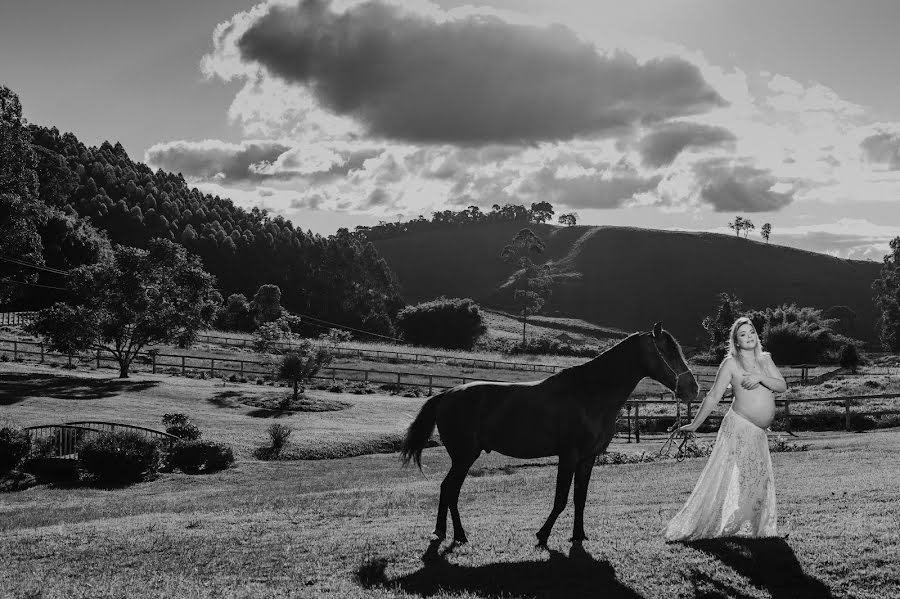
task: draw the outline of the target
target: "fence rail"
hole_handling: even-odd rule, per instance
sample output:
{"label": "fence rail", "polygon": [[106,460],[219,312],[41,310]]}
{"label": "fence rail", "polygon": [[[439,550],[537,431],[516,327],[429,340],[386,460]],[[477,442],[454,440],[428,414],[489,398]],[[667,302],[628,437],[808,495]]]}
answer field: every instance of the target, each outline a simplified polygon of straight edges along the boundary
{"label": "fence rail", "polygon": [[82,444],[91,438],[106,432],[125,431],[132,431],[155,440],[169,442],[177,441],[177,437],[168,433],[144,427],[103,421],[84,421],[61,424],[38,425],[23,428],[32,436],[32,451],[29,457],[34,458],[77,459],[79,450]]}
{"label": "fence rail", "polygon": [[0,312],[0,325],[21,325],[31,322],[37,313],[33,311],[20,311],[18,312]]}

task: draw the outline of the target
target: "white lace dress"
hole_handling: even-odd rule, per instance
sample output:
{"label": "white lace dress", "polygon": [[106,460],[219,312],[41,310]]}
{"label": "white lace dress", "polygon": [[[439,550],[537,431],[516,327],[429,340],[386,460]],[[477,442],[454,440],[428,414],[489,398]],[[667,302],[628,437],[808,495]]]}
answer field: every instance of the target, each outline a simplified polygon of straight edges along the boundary
{"label": "white lace dress", "polygon": [[664,531],[665,538],[670,541],[681,541],[732,536],[749,537],[776,536],[776,507],[773,471],[766,432],[730,408],[722,421],[713,450],[693,491],[682,508],[671,520]]}

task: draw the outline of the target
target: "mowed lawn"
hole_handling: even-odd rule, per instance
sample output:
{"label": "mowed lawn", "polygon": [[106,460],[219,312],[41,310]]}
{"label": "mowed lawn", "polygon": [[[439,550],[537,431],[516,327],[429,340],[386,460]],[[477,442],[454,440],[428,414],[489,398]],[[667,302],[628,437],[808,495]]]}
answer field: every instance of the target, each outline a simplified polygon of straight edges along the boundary
{"label": "mowed lawn", "polygon": [[[96,374],[0,364],[0,418],[22,425],[85,419],[108,419],[157,427],[162,413],[180,411],[192,414],[207,437],[233,444],[239,459],[233,469],[205,476],[169,474],[127,488],[42,487],[0,496],[0,597],[15,597],[771,597],[900,597],[900,431],[892,429],[866,433],[801,434],[800,442],[811,444],[810,451],[773,454],[778,492],[780,531],[789,538],[751,541],[719,540],[688,545],[663,543],[659,532],[689,493],[704,463],[704,459],[596,467],[588,498],[584,552],[570,553],[571,505],[557,522],[548,552],[534,549],[534,535],[549,511],[555,478],[553,460],[513,460],[492,454],[480,457],[462,491],[460,506],[471,544],[430,546],[440,482],[449,462],[442,447],[424,451],[425,473],[399,467],[396,454],[376,454],[336,460],[262,462],[252,459],[252,450],[265,442],[265,429],[273,419],[256,416],[227,393],[273,392],[250,386],[142,374],[124,383]],[[406,398],[326,394],[353,405],[342,412],[291,415],[277,420],[295,426],[298,443],[353,444],[402,431],[423,401]],[[657,449],[658,443],[635,446],[616,442],[615,450]]]}

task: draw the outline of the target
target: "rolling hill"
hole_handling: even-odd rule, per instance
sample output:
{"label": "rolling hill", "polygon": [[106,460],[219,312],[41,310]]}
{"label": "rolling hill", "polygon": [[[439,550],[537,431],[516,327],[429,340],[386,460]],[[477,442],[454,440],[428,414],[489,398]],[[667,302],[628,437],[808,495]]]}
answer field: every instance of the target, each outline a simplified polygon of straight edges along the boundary
{"label": "rolling hill", "polygon": [[686,345],[701,344],[704,334],[700,321],[714,311],[718,292],[726,291],[741,297],[745,308],[764,308],[789,303],[826,309],[836,305],[848,305],[857,315],[852,334],[858,338],[875,342],[875,313],[871,285],[879,275],[880,263],[839,259],[822,254],[720,234],[668,231],[622,227],[561,226],[503,222],[479,224],[403,235],[374,242],[398,278],[404,300],[412,303],[439,296],[470,297],[487,307],[511,308],[511,294],[507,283],[514,269],[498,257],[503,247],[522,226],[529,226],[548,246],[542,257],[555,269],[552,295],[542,313],[549,315],[571,317],[626,331],[645,330],[658,319]]}

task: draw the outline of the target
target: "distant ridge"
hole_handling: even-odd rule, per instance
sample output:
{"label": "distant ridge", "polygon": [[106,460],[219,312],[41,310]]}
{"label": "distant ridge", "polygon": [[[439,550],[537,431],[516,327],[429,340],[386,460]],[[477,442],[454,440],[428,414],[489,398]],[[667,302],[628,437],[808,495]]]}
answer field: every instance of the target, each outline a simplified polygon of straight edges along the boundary
{"label": "distant ridge", "polygon": [[645,330],[658,319],[684,343],[693,344],[703,341],[702,318],[714,310],[717,294],[725,290],[741,298],[746,308],[764,308],[790,303],[826,309],[835,305],[846,305],[856,312],[855,337],[875,342],[875,314],[871,284],[879,275],[880,263],[835,258],[822,254],[722,234],[657,230],[628,227],[559,226],[514,222],[498,222],[410,234],[374,242],[399,280],[402,296],[411,303],[442,295],[472,298],[486,306],[511,309],[511,293],[506,285],[513,269],[498,257],[503,246],[522,226],[529,226],[548,246],[543,258],[556,267],[553,293],[543,313],[578,318],[600,325],[629,331]]}

